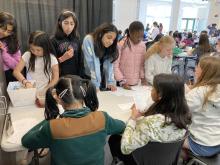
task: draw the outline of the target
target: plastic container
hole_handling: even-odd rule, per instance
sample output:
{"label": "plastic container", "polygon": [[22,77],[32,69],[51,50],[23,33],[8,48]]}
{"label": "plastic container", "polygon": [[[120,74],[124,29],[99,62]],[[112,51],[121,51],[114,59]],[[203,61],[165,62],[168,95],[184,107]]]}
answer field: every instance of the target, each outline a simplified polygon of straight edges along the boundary
{"label": "plastic container", "polygon": [[[13,106],[15,107],[22,106],[34,105],[35,104],[36,96],[36,88],[24,88],[22,84],[20,82],[16,81],[14,82],[9,82],[9,84],[7,88],[7,92],[9,96]],[[32,84],[36,83],[34,82],[36,81],[31,81]]]}

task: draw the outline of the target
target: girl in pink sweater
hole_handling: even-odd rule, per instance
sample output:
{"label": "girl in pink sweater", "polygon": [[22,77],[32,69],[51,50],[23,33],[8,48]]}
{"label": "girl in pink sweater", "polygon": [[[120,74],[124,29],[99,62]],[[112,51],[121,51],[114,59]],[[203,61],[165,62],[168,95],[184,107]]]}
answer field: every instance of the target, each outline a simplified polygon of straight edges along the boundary
{"label": "girl in pink sweater", "polygon": [[122,40],[118,44],[119,54],[119,58],[115,61],[114,66],[114,72],[115,78],[118,84],[126,89],[131,89],[131,87],[129,86],[136,85],[139,83],[140,79],[142,84],[145,84],[144,73],[144,56],[146,52],[146,48],[144,42],[141,40],[143,40],[144,32],[144,27],[142,23],[138,21],[135,21],[130,24],[129,28],[126,33],[127,33],[127,36]]}
{"label": "girl in pink sweater", "polygon": [[13,70],[19,61],[21,56],[21,51],[20,53],[17,36],[16,22],[14,18],[10,13],[4,12],[0,12],[0,52],[3,63],[3,67],[5,74],[7,84],[11,81],[16,81],[16,80],[12,74]]}

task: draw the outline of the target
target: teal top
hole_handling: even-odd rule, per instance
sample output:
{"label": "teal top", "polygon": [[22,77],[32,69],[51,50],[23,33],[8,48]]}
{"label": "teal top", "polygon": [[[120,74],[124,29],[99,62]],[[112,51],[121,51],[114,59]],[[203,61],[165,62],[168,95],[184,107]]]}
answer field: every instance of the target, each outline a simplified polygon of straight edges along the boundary
{"label": "teal top", "polygon": [[68,110],[63,113],[60,118],[51,120],[50,121],[44,120],[34,127],[22,137],[22,145],[30,149],[49,148],[51,152],[51,164],[54,165],[104,165],[104,146],[106,142],[106,136],[113,134],[119,134],[123,132],[125,128],[125,124],[121,121],[113,118],[109,116],[106,112],[98,111],[93,112],[88,108],[81,108],[83,109],[72,110]]}

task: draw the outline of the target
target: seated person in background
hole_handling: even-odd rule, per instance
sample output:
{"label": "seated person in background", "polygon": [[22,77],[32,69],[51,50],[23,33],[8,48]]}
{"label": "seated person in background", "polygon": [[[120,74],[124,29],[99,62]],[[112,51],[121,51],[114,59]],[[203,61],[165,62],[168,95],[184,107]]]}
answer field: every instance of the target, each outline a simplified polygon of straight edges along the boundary
{"label": "seated person in background", "polygon": [[201,34],[199,40],[199,42],[196,48],[193,49],[187,54],[192,55],[196,55],[198,58],[199,59],[205,54],[207,53],[214,52],[214,48],[210,45],[208,35],[204,34]]}
{"label": "seated person in background", "polygon": [[[179,76],[175,75],[167,74],[159,74],[154,77],[153,83],[153,87],[151,91],[151,97],[154,102],[144,114],[141,114],[136,108],[134,104],[131,109],[132,110],[130,119],[128,120],[127,125],[123,134],[122,138],[114,135],[110,137],[109,142],[112,155],[119,158],[121,160],[126,164],[132,164],[133,159],[131,153],[138,148],[142,147],[150,142],[169,142],[178,140],[183,139],[188,127],[191,122],[191,115],[185,99],[184,84],[183,80]],[[155,160],[157,157],[155,152],[155,154]]]}
{"label": "seated person in background", "polygon": [[176,43],[176,46],[179,47],[180,47],[180,44],[182,40],[182,33],[181,33],[177,31],[176,30],[173,34],[173,37]]}
{"label": "seated person in background", "polygon": [[146,82],[144,76],[144,57],[146,53],[145,43],[141,40],[143,40],[144,31],[144,27],[142,23],[138,21],[133,21],[129,26],[126,37],[120,42],[118,44],[119,56],[117,60],[115,61],[114,66],[114,72],[115,78],[118,84],[119,85],[126,89],[131,89],[130,85],[137,85],[141,79],[142,86],[143,84],[144,86]]}
{"label": "seated person in background", "polygon": [[206,56],[201,58],[195,72],[196,80],[197,80],[192,90],[189,91],[186,96],[187,103],[192,113],[192,123],[190,127],[189,126],[190,136],[184,141],[184,148],[191,150],[195,154],[201,156],[211,156],[220,153],[220,57]]}
{"label": "seated person in background", "polygon": [[146,47],[146,50],[152,45],[156,42],[160,40],[160,38],[164,35],[162,34],[158,34],[153,41],[150,41],[145,43]]}
{"label": "seated person in background", "polygon": [[154,76],[161,73],[171,73],[172,57],[173,57],[172,53],[173,47],[174,49],[175,42],[173,38],[169,36],[163,36],[159,41],[154,43],[147,51],[145,59],[145,78],[150,85],[152,85]]}
{"label": "seated person in background", "polygon": [[[101,111],[97,111],[99,104],[95,86],[88,80],[82,79],[78,76],[71,75],[67,75],[61,78],[53,88],[48,89],[46,96],[45,117],[47,118],[41,122],[24,135],[22,139],[22,145],[28,149],[49,148],[51,152],[51,164],[55,164],[60,165],[64,164],[73,165],[104,165],[104,147],[107,136],[113,134],[119,134],[124,131],[125,125],[122,121],[112,118],[105,112]],[[59,110],[57,106],[58,103],[62,105],[63,109],[65,110],[63,114],[59,114]]]}
{"label": "seated person in background", "polygon": [[182,41],[184,49],[186,47],[192,47],[194,43],[193,41],[192,34],[193,33],[189,32],[188,31],[187,38]]}

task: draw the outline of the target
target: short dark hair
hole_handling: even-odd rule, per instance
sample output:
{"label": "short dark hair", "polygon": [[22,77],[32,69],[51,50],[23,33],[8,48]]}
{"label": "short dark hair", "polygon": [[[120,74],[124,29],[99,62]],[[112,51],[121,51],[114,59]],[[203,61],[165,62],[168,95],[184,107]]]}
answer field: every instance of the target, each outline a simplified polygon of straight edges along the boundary
{"label": "short dark hair", "polygon": [[99,102],[97,96],[95,87],[90,80],[83,79],[78,76],[74,75],[67,75],[65,76],[60,78],[57,84],[53,87],[48,89],[46,93],[45,110],[45,117],[47,120],[56,118],[59,114],[59,108],[57,107],[57,103],[55,99],[53,98],[52,93],[55,88],[55,90],[57,95],[60,95],[63,91],[67,90],[66,91],[62,96],[60,99],[65,103],[67,104],[71,104],[75,102],[76,101],[80,101],[80,100],[84,101],[85,105],[92,111],[93,111],[97,110],[99,106]]}
{"label": "short dark hair", "polygon": [[166,74],[159,74],[154,77],[153,82],[153,86],[161,98],[153,104],[150,107],[146,112],[145,115],[146,116],[157,114],[161,114],[165,115],[166,118],[165,123],[168,124],[170,123],[169,118],[171,119],[171,123],[174,123],[178,128],[183,129],[181,128],[187,129],[187,127],[191,122],[191,115],[185,97],[185,93],[184,82],[182,78],[176,75]]}

